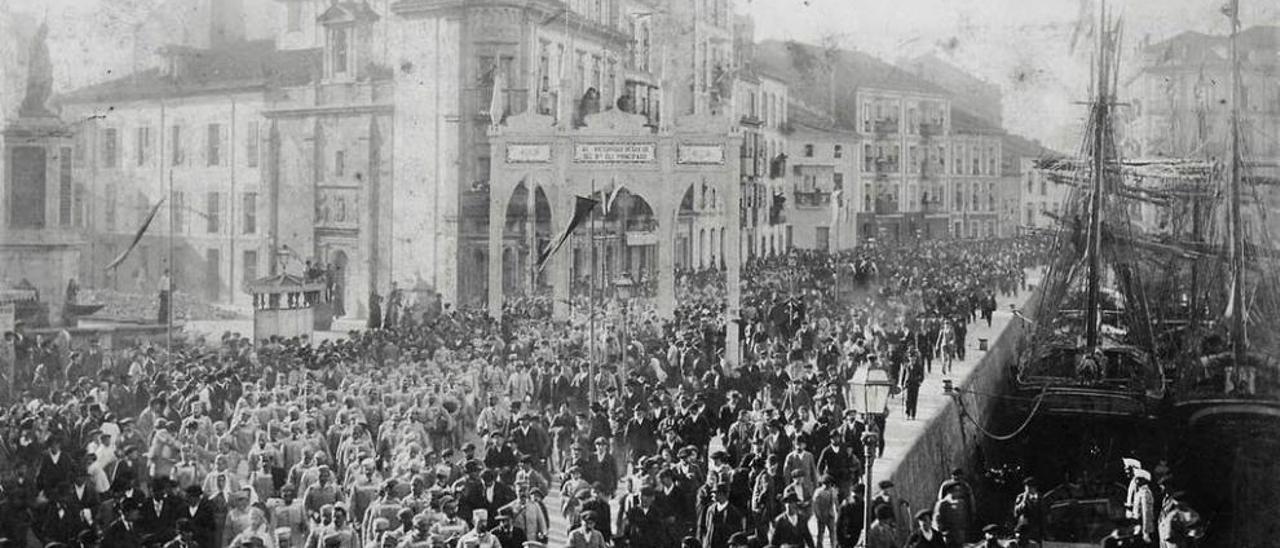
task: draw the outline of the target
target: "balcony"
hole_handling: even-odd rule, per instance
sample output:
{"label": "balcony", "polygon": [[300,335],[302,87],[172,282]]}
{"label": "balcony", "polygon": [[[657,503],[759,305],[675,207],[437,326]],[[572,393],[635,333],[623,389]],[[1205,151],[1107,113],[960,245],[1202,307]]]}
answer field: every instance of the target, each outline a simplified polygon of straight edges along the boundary
{"label": "balcony", "polygon": [[883,120],[878,120],[874,122],[873,129],[877,137],[885,137],[898,134],[900,127],[899,121],[895,119],[887,119]]}
{"label": "balcony", "polygon": [[885,178],[889,175],[899,173],[899,165],[897,159],[877,158],[874,162],[874,172],[877,179],[881,179]]}
{"label": "balcony", "polygon": [[891,214],[899,212],[899,208],[896,200],[880,199],[876,199],[874,207],[874,213],[879,214]]}
{"label": "balcony", "polygon": [[[504,117],[522,113],[526,111],[528,106],[528,90],[511,88],[501,92],[500,97],[504,104],[503,113]],[[476,107],[474,111],[476,116],[487,118],[491,115],[490,108],[494,95],[493,88],[481,88],[473,90],[474,96],[474,103]]]}
{"label": "balcony", "polygon": [[797,191],[793,194],[797,208],[806,208],[829,207],[831,203],[831,193],[818,190],[806,192]]}

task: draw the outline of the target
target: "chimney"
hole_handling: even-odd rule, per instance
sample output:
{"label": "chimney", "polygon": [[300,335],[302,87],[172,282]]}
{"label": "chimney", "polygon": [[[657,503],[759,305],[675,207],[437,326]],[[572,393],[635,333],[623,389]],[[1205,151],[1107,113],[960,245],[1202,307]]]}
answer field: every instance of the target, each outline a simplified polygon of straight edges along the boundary
{"label": "chimney", "polygon": [[244,19],[244,0],[208,0],[210,8],[210,47],[214,48],[243,41],[246,35],[246,27]]}

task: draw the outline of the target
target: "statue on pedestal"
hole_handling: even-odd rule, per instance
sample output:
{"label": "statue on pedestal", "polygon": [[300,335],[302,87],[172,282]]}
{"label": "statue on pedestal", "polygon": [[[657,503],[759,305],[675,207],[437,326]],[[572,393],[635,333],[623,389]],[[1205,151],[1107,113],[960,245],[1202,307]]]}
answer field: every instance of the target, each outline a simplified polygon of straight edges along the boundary
{"label": "statue on pedestal", "polygon": [[48,28],[47,23],[42,23],[32,42],[29,57],[26,93],[19,110],[19,116],[23,118],[45,118],[58,116],[48,106],[48,101],[52,94],[53,84],[53,72],[47,42]]}

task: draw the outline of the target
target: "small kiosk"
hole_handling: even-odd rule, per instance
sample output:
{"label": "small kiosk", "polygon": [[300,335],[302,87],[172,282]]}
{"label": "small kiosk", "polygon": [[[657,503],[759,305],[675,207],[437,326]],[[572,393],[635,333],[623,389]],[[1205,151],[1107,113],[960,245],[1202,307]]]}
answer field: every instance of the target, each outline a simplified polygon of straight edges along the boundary
{"label": "small kiosk", "polygon": [[327,287],[323,280],[308,281],[302,277],[285,273],[260,279],[249,284],[247,290],[253,295],[254,315],[254,339],[258,341],[274,336],[289,338],[301,335],[311,335],[316,328],[317,316],[317,308],[324,304]]}

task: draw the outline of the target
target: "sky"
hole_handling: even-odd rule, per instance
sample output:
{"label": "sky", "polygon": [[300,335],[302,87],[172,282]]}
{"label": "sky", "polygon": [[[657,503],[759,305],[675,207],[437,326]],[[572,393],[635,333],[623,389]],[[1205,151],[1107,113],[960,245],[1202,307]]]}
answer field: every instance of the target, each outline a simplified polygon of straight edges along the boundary
{"label": "sky", "polygon": [[[1084,110],[1074,103],[1087,99],[1089,41],[1084,39],[1072,50],[1070,43],[1080,20],[1092,18],[1097,0],[735,0],[739,12],[751,15],[756,22],[757,39],[793,39],[812,42],[835,36],[843,47],[865,51],[888,61],[932,53],[977,76],[1000,86],[1004,93],[1006,129],[1062,149],[1074,148],[1076,126]],[[59,92],[114,77],[130,69],[131,21],[165,0],[0,0],[0,11],[8,10],[51,22],[51,47]],[[1109,0],[1109,7],[1125,17],[1125,46],[1133,51],[1146,36],[1155,42],[1186,30],[1226,33],[1228,20],[1218,11],[1225,0]],[[1280,1],[1242,0],[1242,19],[1245,25],[1280,24]],[[250,2],[269,2],[277,0],[246,0]]]}

